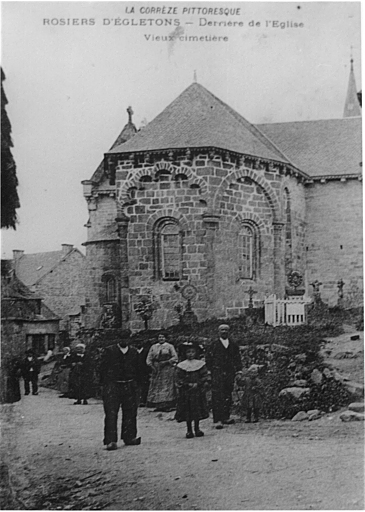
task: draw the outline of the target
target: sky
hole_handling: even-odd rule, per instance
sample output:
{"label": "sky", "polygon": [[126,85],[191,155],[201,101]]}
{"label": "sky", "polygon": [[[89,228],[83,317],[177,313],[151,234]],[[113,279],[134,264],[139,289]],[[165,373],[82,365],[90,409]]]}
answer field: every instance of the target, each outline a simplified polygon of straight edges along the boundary
{"label": "sky", "polygon": [[[352,51],[357,89],[361,90],[360,2],[261,3],[255,2],[142,2],[2,2],[2,64],[6,77],[4,88],[8,99],[7,112],[12,126],[13,152],[17,167],[21,208],[17,210],[19,222],[16,230],[2,230],[2,258],[11,258],[13,248],[30,253],[60,250],[63,243],[72,244],[84,252],[82,244],[87,238],[85,225],[88,219],[87,205],[83,197],[81,181],[89,179],[128,120],[126,109],[130,104],[134,112],[133,120],[138,128],[155,117],[194,81],[194,72],[198,82],[253,123],[262,123],[342,118],[350,70],[350,56]],[[227,41],[185,41],[190,36],[222,37]],[[145,12],[152,9],[165,8],[165,12]],[[222,21],[236,26],[218,26]]]}

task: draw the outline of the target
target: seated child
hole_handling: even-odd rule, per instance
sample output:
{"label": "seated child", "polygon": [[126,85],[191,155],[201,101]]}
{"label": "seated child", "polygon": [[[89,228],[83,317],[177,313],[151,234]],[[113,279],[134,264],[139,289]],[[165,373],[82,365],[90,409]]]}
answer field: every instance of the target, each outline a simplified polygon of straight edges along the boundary
{"label": "seated child", "polygon": [[261,381],[258,377],[258,372],[259,366],[254,364],[249,367],[248,372],[248,376],[242,380],[243,386],[242,405],[246,410],[246,423],[251,423],[252,411],[254,418],[253,422],[255,423],[259,421],[259,415],[260,407],[264,393],[263,385]]}
{"label": "seated child", "polygon": [[193,438],[192,423],[194,420],[194,429],[196,437],[201,437],[205,434],[199,429],[199,421],[208,418],[209,415],[206,398],[206,390],[208,383],[208,374],[205,362],[197,358],[199,351],[199,347],[192,343],[184,343],[182,348],[185,350],[185,359],[176,366],[176,384],[178,392],[177,408],[175,418],[179,422],[186,421],[187,427],[186,439]]}

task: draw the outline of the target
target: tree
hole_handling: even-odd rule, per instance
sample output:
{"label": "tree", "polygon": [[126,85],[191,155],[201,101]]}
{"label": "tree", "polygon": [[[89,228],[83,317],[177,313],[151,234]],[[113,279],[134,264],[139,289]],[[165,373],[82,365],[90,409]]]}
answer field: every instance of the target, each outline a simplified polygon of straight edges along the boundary
{"label": "tree", "polygon": [[16,209],[20,207],[19,197],[17,191],[18,181],[16,173],[16,165],[11,150],[13,146],[11,135],[11,124],[6,111],[6,106],[8,102],[3,87],[3,82],[6,78],[2,68],[1,69],[1,228],[9,228],[16,229],[17,218]]}

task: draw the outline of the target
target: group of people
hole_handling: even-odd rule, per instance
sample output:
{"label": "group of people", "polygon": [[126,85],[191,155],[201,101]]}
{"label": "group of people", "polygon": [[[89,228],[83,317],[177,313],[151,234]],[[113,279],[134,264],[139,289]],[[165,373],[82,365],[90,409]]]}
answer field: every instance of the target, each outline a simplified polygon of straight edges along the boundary
{"label": "group of people", "polygon": [[[53,372],[56,387],[61,393],[60,397],[74,398],[76,405],[82,404],[87,405],[88,403],[87,399],[93,394],[90,391],[90,359],[85,352],[85,344],[79,343],[72,352],[70,347],[64,347],[61,355],[57,357]],[[26,351],[24,360],[18,365],[16,378],[23,377],[25,395],[29,395],[32,388],[32,395],[38,395],[38,384],[41,367],[41,363],[32,349]],[[45,357],[43,362],[47,362]]]}
{"label": "group of people", "polygon": [[222,324],[219,328],[219,337],[210,344],[205,355],[205,360],[201,359],[201,347],[194,343],[184,343],[182,347],[182,361],[178,362],[178,355],[173,345],[167,342],[164,335],[160,334],[157,343],[143,353],[143,347],[139,346],[135,347],[129,346],[127,339],[123,339],[117,344],[105,350],[101,370],[102,395],[105,415],[104,426],[104,444],[108,450],[116,450],[118,438],[118,412],[121,407],[122,414],[121,438],[126,445],[139,445],[142,439],[137,436],[137,410],[139,405],[154,407],[156,411],[170,411],[176,409],[175,419],[179,422],[185,422],[187,427],[186,438],[203,437],[204,433],[200,427],[200,421],[209,417],[206,395],[207,390],[211,387],[213,420],[216,429],[223,429],[225,425],[234,424],[234,419],[230,417],[232,402],[232,395],[235,381],[244,388],[244,399],[247,411],[247,422],[256,421],[259,417],[259,406],[263,391],[261,382],[258,376],[258,365],[251,365],[247,376],[243,377],[241,357],[238,346],[229,339],[229,325]]}
{"label": "group of people", "polygon": [[85,352],[86,346],[82,343],[75,345],[75,349],[71,351],[70,347],[63,347],[63,353],[57,359],[54,369],[56,383],[56,387],[61,394],[60,398],[68,398],[75,399],[74,405],[88,405],[88,400],[92,395],[91,376],[92,362],[89,354]]}
{"label": "group of people", "polygon": [[[163,334],[158,335],[158,342],[149,347],[145,346],[141,338],[131,346],[127,338],[123,338],[115,345],[108,347],[103,351],[100,368],[100,381],[105,416],[104,421],[104,440],[107,450],[116,450],[118,439],[118,415],[120,408],[122,413],[121,438],[126,445],[139,445],[142,439],[137,436],[137,407],[152,407],[156,411],[171,411],[176,409],[175,418],[178,422],[186,422],[186,438],[203,437],[204,433],[200,427],[200,421],[209,417],[209,410],[206,397],[207,391],[211,388],[211,405],[215,429],[221,429],[234,423],[234,419],[230,417],[232,402],[232,394],[235,382],[244,389],[243,400],[246,411],[246,422],[258,422],[260,405],[263,393],[263,387],[258,375],[258,365],[252,365],[244,378],[239,347],[229,337],[229,326],[223,323],[219,328],[218,337],[207,348],[202,359],[202,347],[192,342],[181,344],[179,357],[174,346],[168,342]],[[74,405],[87,404],[91,396],[92,362],[84,344],[80,343],[72,350],[67,346],[57,359],[53,371],[60,396],[75,399]],[[28,350],[20,371],[24,379],[25,395],[29,394],[31,384],[33,396],[38,394],[38,377],[40,370],[40,365],[33,352]]]}

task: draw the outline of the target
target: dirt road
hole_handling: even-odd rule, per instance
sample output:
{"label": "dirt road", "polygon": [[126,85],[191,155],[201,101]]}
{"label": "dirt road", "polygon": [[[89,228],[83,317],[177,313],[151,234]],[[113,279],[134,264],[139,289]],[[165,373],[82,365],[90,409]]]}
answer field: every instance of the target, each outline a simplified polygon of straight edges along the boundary
{"label": "dirt road", "polygon": [[32,509],[168,510],[275,509],[363,509],[363,422],[342,423],[336,413],[313,422],[267,421],[249,425],[239,422],[220,431],[214,430],[211,419],[201,423],[205,438],[185,439],[185,427],[173,421],[173,413],[158,413],[143,409],[139,410],[138,424],[142,445],[125,447],[120,442],[118,451],[106,452],[102,444],[103,410],[101,401],[91,400],[89,406],[74,406],[72,400],[60,399],[55,391],[41,388],[39,396],[24,396],[18,404],[1,406],[4,419],[1,458],[9,465],[11,481],[15,496],[14,507]]}

